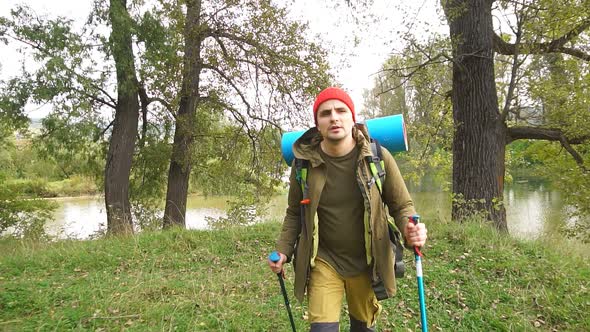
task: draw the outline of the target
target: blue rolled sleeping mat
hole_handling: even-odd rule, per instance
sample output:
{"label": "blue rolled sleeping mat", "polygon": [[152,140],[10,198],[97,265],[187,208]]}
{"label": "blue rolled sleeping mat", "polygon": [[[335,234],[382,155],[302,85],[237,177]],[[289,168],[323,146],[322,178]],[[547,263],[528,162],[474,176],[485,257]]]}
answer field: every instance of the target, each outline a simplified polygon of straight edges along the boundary
{"label": "blue rolled sleeping mat", "polygon": [[[368,129],[370,136],[376,140],[391,153],[408,151],[408,143],[405,123],[402,114],[399,114],[367,120],[365,123]],[[282,135],[281,144],[281,149],[283,157],[287,164],[290,166],[294,158],[292,147],[296,140],[302,136],[307,130],[301,130],[299,131],[287,132]]]}

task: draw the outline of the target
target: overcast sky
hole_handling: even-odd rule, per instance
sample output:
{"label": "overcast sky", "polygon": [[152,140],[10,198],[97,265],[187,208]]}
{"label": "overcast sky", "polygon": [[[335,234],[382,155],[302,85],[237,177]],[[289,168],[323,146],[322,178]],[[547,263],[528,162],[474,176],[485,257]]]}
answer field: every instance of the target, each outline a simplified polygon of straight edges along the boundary
{"label": "overcast sky", "polygon": [[[362,90],[372,88],[375,73],[379,71],[383,62],[395,51],[400,51],[404,45],[401,35],[411,29],[416,32],[424,27],[417,21],[438,21],[436,10],[437,1],[427,0],[373,0],[371,5],[364,11],[354,14],[351,8],[347,7],[344,0],[329,1],[307,0],[296,0],[292,6],[294,13],[298,12],[301,20],[307,20],[312,31],[321,35],[335,51],[331,54],[330,61],[336,72],[336,78],[339,82],[352,96],[355,103],[355,107],[362,108]],[[354,23],[353,14],[362,21],[365,14],[369,17],[359,24]],[[418,22],[408,28],[408,22]],[[355,47],[354,43],[355,35],[359,43]],[[334,7],[338,2],[342,3],[338,8]],[[447,30],[441,22],[440,28]],[[338,52],[344,50],[348,52]]]}
{"label": "overcast sky", "polygon": [[[358,109],[362,110],[362,90],[372,88],[375,73],[379,70],[381,65],[393,51],[402,47],[401,32],[407,32],[409,28],[417,32],[424,28],[420,23],[414,23],[408,27],[408,22],[428,22],[441,32],[446,33],[444,22],[440,22],[439,16],[436,11],[438,1],[426,0],[404,0],[400,1],[382,0],[372,0],[373,4],[363,12],[354,14],[350,8],[346,6],[344,0],[289,0],[292,17],[304,21],[308,21],[311,32],[321,36],[330,51],[330,60],[336,79],[351,95]],[[58,15],[84,20],[91,9],[92,0],[64,0],[58,1],[36,0],[0,0],[0,16],[6,16],[16,3],[26,3],[39,14],[51,16]],[[0,77],[4,78],[15,73],[18,65],[15,59],[15,53],[5,47],[0,49],[0,59],[2,66]],[[354,22],[354,15],[362,21],[360,25]],[[363,21],[363,15],[369,16]]]}

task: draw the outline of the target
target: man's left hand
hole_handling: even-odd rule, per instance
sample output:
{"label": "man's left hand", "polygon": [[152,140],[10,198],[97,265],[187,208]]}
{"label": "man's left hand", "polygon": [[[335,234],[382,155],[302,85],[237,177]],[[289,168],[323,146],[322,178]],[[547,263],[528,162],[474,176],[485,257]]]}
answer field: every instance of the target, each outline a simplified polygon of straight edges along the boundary
{"label": "man's left hand", "polygon": [[408,222],[403,232],[404,237],[406,240],[406,246],[414,246],[421,247],[425,244],[427,237],[427,230],[425,224],[421,223],[415,225],[411,222]]}

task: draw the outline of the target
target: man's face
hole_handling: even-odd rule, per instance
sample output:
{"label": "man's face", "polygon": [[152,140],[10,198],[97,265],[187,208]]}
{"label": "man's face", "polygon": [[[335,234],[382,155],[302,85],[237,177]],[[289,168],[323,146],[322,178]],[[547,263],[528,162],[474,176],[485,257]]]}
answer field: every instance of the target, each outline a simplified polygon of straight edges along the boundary
{"label": "man's face", "polygon": [[317,127],[324,139],[334,142],[340,141],[352,135],[352,128],[354,127],[354,123],[351,111],[346,104],[336,99],[330,99],[320,104],[317,113]]}

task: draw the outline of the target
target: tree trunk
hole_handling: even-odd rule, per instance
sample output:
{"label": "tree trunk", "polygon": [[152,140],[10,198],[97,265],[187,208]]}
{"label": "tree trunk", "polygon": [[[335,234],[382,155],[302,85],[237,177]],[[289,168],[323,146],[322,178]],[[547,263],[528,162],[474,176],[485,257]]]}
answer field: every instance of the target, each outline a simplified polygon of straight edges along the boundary
{"label": "tree trunk", "polygon": [[454,51],[452,100],[455,131],[453,142],[453,189],[456,199],[453,203],[452,218],[459,221],[481,212],[501,230],[507,230],[506,213],[502,204],[504,175],[506,127],[499,112],[494,72],[493,31],[491,9],[492,0],[451,0],[445,3],[445,10],[450,26],[450,33]]}
{"label": "tree trunk", "polygon": [[117,87],[118,97],[112,134],[108,152],[105,170],[105,201],[107,216],[107,229],[109,234],[118,234],[133,233],[133,227],[129,199],[129,180],[137,132],[139,110],[138,93],[138,82],[136,76],[132,46],[131,22],[126,7],[126,0],[110,0],[109,16],[112,26],[112,31],[110,39],[117,75]]}
{"label": "tree trunk", "polygon": [[186,205],[189,181],[192,164],[192,148],[194,140],[195,121],[197,109],[199,102],[199,78],[201,70],[200,59],[201,44],[203,39],[203,33],[200,28],[201,0],[187,1],[187,15],[185,29],[185,46],[183,80],[179,110],[177,115],[173,147],[168,179],[166,202],[163,223],[165,227],[177,226],[185,227]]}

